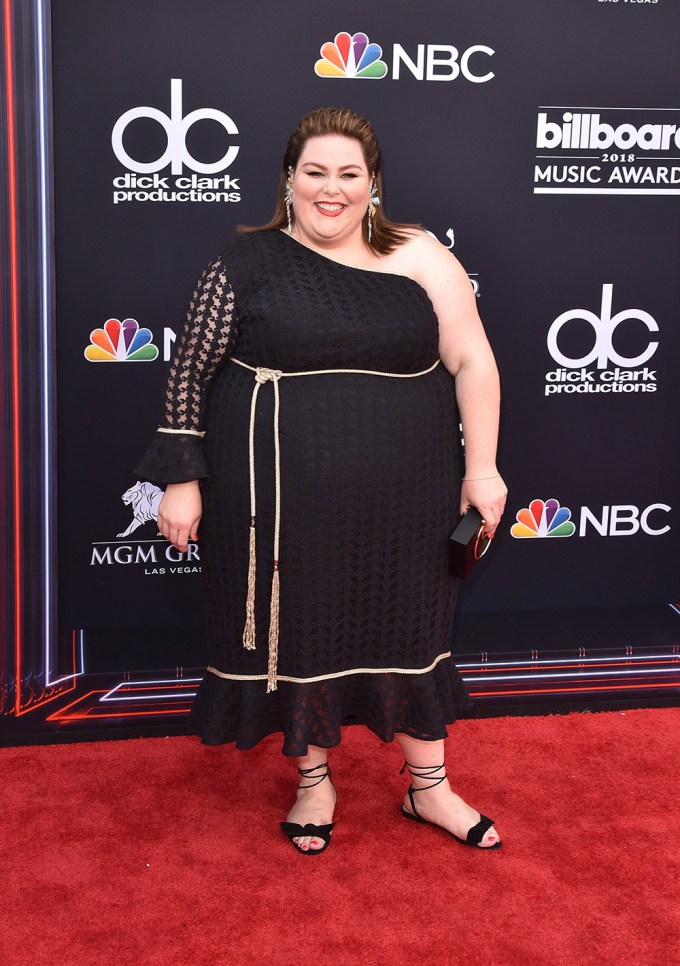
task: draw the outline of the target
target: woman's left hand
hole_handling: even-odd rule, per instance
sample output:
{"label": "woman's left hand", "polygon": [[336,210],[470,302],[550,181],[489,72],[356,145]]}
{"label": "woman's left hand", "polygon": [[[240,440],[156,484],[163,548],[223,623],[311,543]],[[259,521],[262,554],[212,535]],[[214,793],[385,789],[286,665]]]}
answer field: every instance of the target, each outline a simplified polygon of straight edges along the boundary
{"label": "woman's left hand", "polygon": [[477,480],[467,480],[462,483],[460,511],[463,515],[471,505],[477,508],[485,522],[484,533],[493,536],[500,522],[505,506],[507,494],[507,488],[501,476],[497,476],[493,478]]}

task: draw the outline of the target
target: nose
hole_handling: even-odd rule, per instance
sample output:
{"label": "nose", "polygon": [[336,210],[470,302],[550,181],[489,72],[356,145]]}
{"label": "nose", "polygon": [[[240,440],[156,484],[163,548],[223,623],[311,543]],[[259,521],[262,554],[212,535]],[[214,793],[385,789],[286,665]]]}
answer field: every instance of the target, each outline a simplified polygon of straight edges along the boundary
{"label": "nose", "polygon": [[325,193],[331,195],[335,195],[340,193],[340,186],[337,179],[333,176],[329,176],[324,187],[325,189]]}

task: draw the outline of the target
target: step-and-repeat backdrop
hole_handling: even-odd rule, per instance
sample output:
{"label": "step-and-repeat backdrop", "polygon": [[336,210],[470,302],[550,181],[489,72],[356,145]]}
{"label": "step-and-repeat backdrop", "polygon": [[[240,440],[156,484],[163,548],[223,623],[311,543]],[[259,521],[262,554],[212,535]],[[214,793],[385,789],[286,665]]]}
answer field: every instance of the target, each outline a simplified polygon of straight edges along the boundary
{"label": "step-and-repeat backdrop", "polygon": [[[159,536],[154,518],[162,490],[131,473],[159,421],[163,386],[187,295],[206,262],[241,223],[260,224],[271,216],[282,152],[289,132],[303,113],[323,105],[348,106],[372,119],[384,151],[385,208],[393,219],[420,222],[460,259],[466,270],[500,367],[504,394],[499,464],[510,488],[507,518],[489,557],[466,589],[467,614],[662,605],[677,599],[679,346],[680,70],[676,45],[680,16],[672,0],[525,0],[519,5],[499,0],[324,4],[182,0],[70,0],[52,5],[50,38],[56,315],[51,364],[57,395],[55,408],[58,611],[43,666],[72,692],[47,708],[39,728],[127,724],[122,699],[142,701],[151,722],[179,710],[202,663],[200,541],[181,554]],[[42,668],[34,661],[30,703],[57,693],[36,687]],[[525,646],[517,621],[516,651]]]}

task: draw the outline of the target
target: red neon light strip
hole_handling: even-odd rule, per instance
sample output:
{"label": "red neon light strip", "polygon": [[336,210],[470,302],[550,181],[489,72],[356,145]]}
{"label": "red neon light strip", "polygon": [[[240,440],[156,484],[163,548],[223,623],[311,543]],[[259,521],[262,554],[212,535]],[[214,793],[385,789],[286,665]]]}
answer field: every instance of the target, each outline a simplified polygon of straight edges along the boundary
{"label": "red neon light strip", "polygon": [[101,714],[95,713],[89,714],[85,712],[76,713],[66,716],[58,712],[48,717],[46,721],[56,721],[63,723],[78,721],[103,720],[112,720],[124,717],[136,718],[149,716],[168,715],[188,715],[190,710],[187,706],[187,709],[143,711],[118,713]]}
{"label": "red neon light strip", "polygon": [[[57,696],[76,689],[75,679],[69,688],[59,687],[53,694],[44,695],[35,702],[22,707],[23,582],[22,577],[23,560],[22,543],[21,440],[20,355],[20,309],[19,286],[18,231],[18,184],[16,154],[16,134],[14,42],[11,0],[3,0],[3,20],[5,47],[5,72],[7,135],[7,187],[9,222],[9,275],[12,388],[11,392],[12,460],[12,491],[14,510],[13,533],[14,581],[14,642],[15,688],[14,710],[17,717],[36,708]],[[74,637],[73,658],[73,671],[77,670]]]}
{"label": "red neon light strip", "polygon": [[10,242],[10,303],[12,346],[11,350],[12,390],[11,398],[12,410],[12,439],[14,519],[13,543],[15,575],[14,592],[15,622],[15,714],[21,714],[21,693],[22,671],[21,663],[22,623],[22,559],[21,536],[20,439],[19,352],[19,309],[16,145],[14,68],[13,47],[13,29],[10,0],[4,0],[5,68],[6,91],[8,196]]}
{"label": "red neon light strip", "polygon": [[517,689],[513,690],[481,691],[470,690],[471,697],[489,697],[548,694],[558,695],[564,693],[577,693],[605,691],[631,690],[642,691],[661,688],[677,690],[680,688],[680,682],[660,682],[649,684],[637,684],[624,685],[620,684],[612,685],[535,689]]}
{"label": "red neon light strip", "polygon": [[95,713],[79,712],[68,715],[65,713],[94,695],[108,693],[104,690],[93,690],[75,700],[61,709],[54,712],[47,717],[46,721],[67,721],[100,719],[126,717],[133,717],[174,714],[188,714],[190,708],[176,710],[172,709],[164,710],[140,711],[121,712],[116,709],[107,709],[107,713]]}
{"label": "red neon light strip", "polygon": [[[104,690],[94,690],[82,696],[49,716],[46,720],[64,723],[87,720],[102,720],[118,718],[134,718],[164,715],[187,715],[190,708],[156,709],[145,711],[121,711],[117,709],[106,709],[106,713],[85,710],[68,712],[95,695],[108,693]],[[665,682],[666,683],[590,686],[563,688],[523,689],[488,691],[470,691],[472,697],[487,697],[537,695],[556,695],[570,693],[595,693],[605,691],[624,691],[629,690],[642,691],[661,688],[678,689],[676,684]]]}

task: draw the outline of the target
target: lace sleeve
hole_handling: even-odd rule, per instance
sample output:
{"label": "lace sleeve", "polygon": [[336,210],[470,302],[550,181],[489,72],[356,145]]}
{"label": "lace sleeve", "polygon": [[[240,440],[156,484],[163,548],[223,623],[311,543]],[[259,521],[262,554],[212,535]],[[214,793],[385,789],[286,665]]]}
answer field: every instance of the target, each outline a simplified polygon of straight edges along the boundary
{"label": "lace sleeve", "polygon": [[232,352],[238,332],[234,295],[221,258],[217,258],[204,271],[189,302],[184,325],[171,365],[165,396],[163,416],[153,441],[134,471],[143,478],[159,484],[176,483],[209,478],[210,472],[203,449],[205,399],[208,387],[220,364]]}

